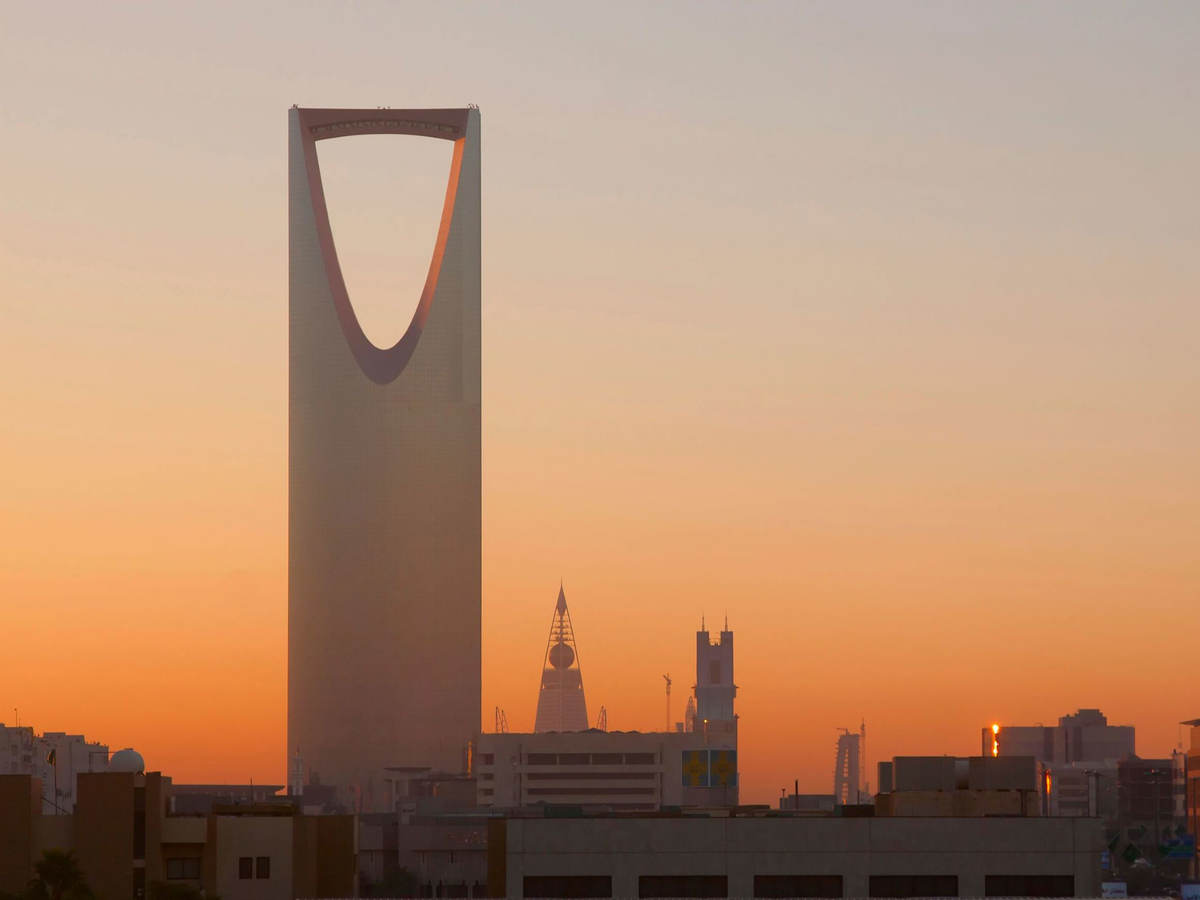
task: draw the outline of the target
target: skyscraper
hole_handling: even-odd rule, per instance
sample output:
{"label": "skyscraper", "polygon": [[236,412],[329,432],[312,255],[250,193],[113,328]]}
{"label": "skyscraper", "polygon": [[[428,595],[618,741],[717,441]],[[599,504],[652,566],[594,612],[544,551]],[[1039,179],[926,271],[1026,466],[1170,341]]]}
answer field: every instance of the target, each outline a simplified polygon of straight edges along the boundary
{"label": "skyscraper", "polygon": [[567,608],[564,591],[561,585],[549,633],[540,684],[534,732],[551,732],[584,731],[589,727],[580,666],[570,616]]}
{"label": "skyscraper", "polygon": [[[480,123],[478,110],[292,109],[289,114],[289,601],[288,754],[302,755],[309,772],[367,810],[383,804],[383,769],[392,765],[426,765],[455,771],[480,724],[481,527],[480,368]],[[323,190],[316,142],[365,134],[415,135],[454,143],[443,211],[426,281],[406,332],[393,347],[377,348],[364,334],[343,281]]]}

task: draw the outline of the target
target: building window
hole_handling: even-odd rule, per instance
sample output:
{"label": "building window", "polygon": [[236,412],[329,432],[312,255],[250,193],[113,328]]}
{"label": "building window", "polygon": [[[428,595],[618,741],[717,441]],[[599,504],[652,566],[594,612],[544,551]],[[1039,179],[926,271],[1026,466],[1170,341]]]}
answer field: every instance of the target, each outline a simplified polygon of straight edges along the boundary
{"label": "building window", "polygon": [[184,858],[169,858],[165,860],[166,876],[167,880],[200,880],[201,861],[199,857],[186,857]]}
{"label": "building window", "polygon": [[586,753],[566,753],[558,755],[558,765],[588,765],[590,762],[590,755]]}
{"label": "building window", "polygon": [[841,898],[843,894],[843,880],[841,875],[755,875],[754,880],[754,898]]}
{"label": "building window", "polygon": [[958,897],[957,875],[871,875],[869,879],[869,896],[873,898],[907,898]]}
{"label": "building window", "polygon": [[478,761],[480,765],[493,765],[495,760],[493,753],[480,753],[478,756]]}
{"label": "building window", "polygon": [[255,875],[256,879],[270,879],[270,857],[266,856],[258,856],[255,860]]}
{"label": "building window", "polygon": [[1074,897],[1074,878],[1070,875],[987,875],[985,879],[985,897]]}
{"label": "building window", "polygon": [[724,898],[728,896],[727,876],[721,875],[639,875],[639,898]]}
{"label": "building window", "polygon": [[526,755],[526,763],[529,765],[557,765],[557,754],[551,753],[530,753]]}
{"label": "building window", "polygon": [[610,876],[563,875],[561,876],[525,876],[523,882],[523,895],[528,898],[612,898],[612,880]]}
{"label": "building window", "polygon": [[239,879],[251,879],[253,876],[253,857],[239,857],[238,864],[238,875]]}
{"label": "building window", "polygon": [[623,764],[623,755],[620,753],[592,753],[592,765],[619,765]]}

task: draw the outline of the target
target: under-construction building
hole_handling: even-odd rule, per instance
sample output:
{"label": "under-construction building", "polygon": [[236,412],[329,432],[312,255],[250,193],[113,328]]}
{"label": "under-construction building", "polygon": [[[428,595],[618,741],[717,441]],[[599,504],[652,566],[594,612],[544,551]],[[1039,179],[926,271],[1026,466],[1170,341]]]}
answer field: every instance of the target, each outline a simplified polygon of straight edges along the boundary
{"label": "under-construction building", "polygon": [[833,782],[833,795],[835,804],[841,806],[870,802],[870,795],[865,776],[865,745],[866,741],[865,722],[862,722],[858,732],[852,732],[848,729],[842,729],[842,734],[838,735]]}

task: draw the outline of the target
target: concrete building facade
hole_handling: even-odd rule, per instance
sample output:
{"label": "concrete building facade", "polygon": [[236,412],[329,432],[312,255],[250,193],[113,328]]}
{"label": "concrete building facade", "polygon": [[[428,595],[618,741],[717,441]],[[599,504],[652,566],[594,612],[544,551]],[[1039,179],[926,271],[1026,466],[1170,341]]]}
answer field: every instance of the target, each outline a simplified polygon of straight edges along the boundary
{"label": "concrete building facade", "polygon": [[1046,816],[1045,769],[1034,757],[969,757],[931,756],[927,757],[898,757],[879,763],[879,792],[875,797],[874,815],[881,817],[923,817]]}
{"label": "concrete building facade", "polygon": [[1095,863],[1105,846],[1100,824],[1093,819],[1006,818],[908,819],[737,816],[721,817],[593,818],[512,818],[496,821],[489,832],[489,888],[492,896],[523,897],[882,897],[1101,896]]}
{"label": "concrete building facade", "polygon": [[480,735],[476,763],[478,806],[516,808],[547,804],[634,811],[654,811],[666,806],[730,806],[738,804],[736,743],[713,734],[706,743],[702,732],[587,732],[531,734],[509,733]]}
{"label": "concrete building facade", "polygon": [[[336,786],[347,807],[368,811],[382,806],[380,778],[388,765],[417,765],[459,769],[464,748],[480,728],[481,507],[480,378],[480,119],[477,109],[292,109],[289,114],[289,585],[288,752],[305,760],[305,778]],[[405,334],[393,347],[378,348],[363,334],[341,273],[322,183],[317,143],[364,134],[410,135],[451,141],[453,152],[443,211],[424,288]]]}

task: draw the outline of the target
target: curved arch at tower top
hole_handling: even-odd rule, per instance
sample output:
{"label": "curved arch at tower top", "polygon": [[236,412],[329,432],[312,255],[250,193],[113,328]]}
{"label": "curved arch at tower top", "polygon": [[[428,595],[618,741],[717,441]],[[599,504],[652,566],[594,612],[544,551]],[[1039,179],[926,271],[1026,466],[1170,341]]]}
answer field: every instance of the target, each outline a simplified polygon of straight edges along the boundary
{"label": "curved arch at tower top", "polygon": [[[467,131],[468,109],[394,110],[381,108],[372,110],[297,109],[309,188],[319,245],[330,290],[344,336],[360,368],[367,377],[379,384],[389,384],[402,372],[417,347],[436,292],[444,256],[453,221]],[[336,247],[316,143],[320,141],[358,135],[411,135],[453,141],[448,179],[427,270],[411,319],[395,344],[379,346],[368,338],[351,299]],[[397,299],[402,308],[408,304],[402,299]]]}
{"label": "curved arch at tower top", "polygon": [[362,135],[348,140],[328,140],[317,143],[318,159],[337,261],[356,320],[370,343],[379,350],[394,346],[409,327],[428,277],[444,206],[453,145],[446,141],[424,140],[409,135]]}

